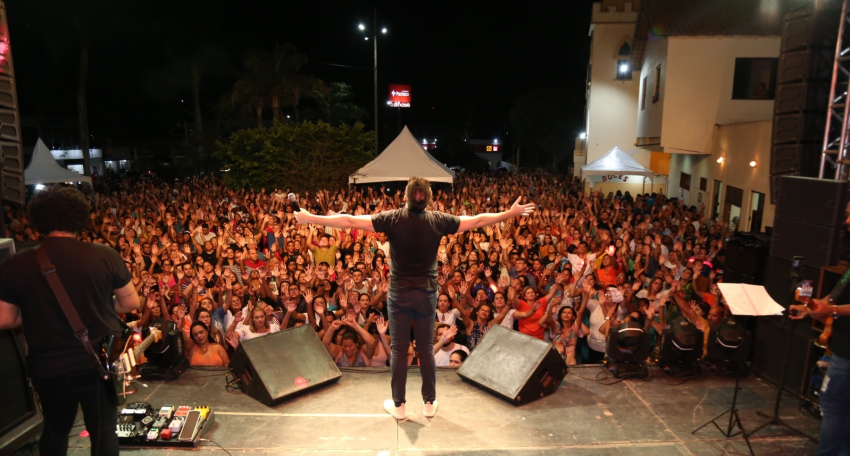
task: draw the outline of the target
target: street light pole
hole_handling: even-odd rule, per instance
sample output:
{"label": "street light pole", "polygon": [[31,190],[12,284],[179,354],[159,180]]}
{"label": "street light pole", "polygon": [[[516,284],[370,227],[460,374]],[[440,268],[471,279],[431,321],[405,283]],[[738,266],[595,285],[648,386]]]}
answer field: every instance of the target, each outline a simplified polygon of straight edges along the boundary
{"label": "street light pole", "polygon": [[377,13],[374,9],[373,16],[373,38],[374,60],[374,120],[375,142],[375,155],[378,155],[379,151],[378,130],[378,65],[377,61],[378,57],[377,42],[377,23],[376,19]]}
{"label": "street light pole", "polygon": [[[375,152],[378,153],[379,142],[378,137],[378,62],[377,36],[378,31],[377,26],[377,12],[376,8],[373,12],[373,26],[372,30],[373,52],[373,61],[374,83],[373,87],[374,95],[374,111],[373,115],[374,119],[375,141]],[[358,27],[358,28],[366,33],[365,40],[369,40],[367,28],[361,22]],[[387,30],[385,27],[381,29],[381,34],[386,34]]]}

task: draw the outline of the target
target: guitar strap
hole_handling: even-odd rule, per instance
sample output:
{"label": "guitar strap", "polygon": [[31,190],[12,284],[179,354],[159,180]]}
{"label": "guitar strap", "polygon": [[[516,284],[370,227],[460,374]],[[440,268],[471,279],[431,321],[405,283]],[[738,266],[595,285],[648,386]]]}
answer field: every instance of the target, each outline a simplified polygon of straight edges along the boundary
{"label": "guitar strap", "polygon": [[847,285],[850,281],[850,267],[848,267],[842,277],[834,287],[830,293],[829,298],[835,303],[843,292]]}
{"label": "guitar strap", "polygon": [[51,262],[43,245],[35,249],[36,257],[41,268],[41,272],[46,279],[56,298],[59,303],[77,338],[83,345],[90,356],[99,373],[104,379],[108,379],[109,374],[100,362],[88,336],[88,331],[81,320],[77,311],[73,305],[64,287],[58,277],[55,267]]}

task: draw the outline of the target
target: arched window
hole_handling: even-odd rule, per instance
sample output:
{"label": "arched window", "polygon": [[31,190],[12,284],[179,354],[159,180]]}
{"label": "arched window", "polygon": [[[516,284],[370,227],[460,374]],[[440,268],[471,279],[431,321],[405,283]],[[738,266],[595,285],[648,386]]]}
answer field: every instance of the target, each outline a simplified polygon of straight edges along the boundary
{"label": "arched window", "polygon": [[616,50],[616,55],[614,56],[617,62],[616,69],[616,79],[621,80],[632,80],[631,55],[632,46],[629,41],[630,37],[627,36],[622,39]]}

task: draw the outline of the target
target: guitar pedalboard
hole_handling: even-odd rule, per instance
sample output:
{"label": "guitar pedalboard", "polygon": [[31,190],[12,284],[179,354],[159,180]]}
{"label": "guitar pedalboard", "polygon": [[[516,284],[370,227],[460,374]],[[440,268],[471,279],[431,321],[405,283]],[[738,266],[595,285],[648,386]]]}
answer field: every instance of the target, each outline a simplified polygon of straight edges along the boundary
{"label": "guitar pedalboard", "polygon": [[201,434],[207,432],[214,422],[214,414],[208,406],[193,406],[165,404],[157,410],[148,403],[140,402],[127,404],[120,411],[116,432],[121,447],[195,447],[199,444]]}

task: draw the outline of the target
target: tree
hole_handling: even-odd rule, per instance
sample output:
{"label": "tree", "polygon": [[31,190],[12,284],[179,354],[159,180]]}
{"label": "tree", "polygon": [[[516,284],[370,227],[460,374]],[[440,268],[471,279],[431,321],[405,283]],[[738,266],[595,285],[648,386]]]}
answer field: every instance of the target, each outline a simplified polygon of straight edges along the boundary
{"label": "tree", "polygon": [[305,111],[305,118],[312,120],[320,120],[334,126],[338,126],[344,124],[352,125],[357,122],[364,121],[367,117],[366,111],[352,102],[354,95],[349,85],[345,83],[338,82],[329,84],[326,90],[316,90],[313,96],[315,107],[309,109]]}
{"label": "tree", "polygon": [[215,156],[223,161],[229,170],[225,176],[225,183],[232,188],[287,188],[299,191],[336,188],[347,184],[349,175],[371,160],[374,137],[374,132],[364,132],[364,126],[361,122],[351,126],[345,125],[335,128],[326,122],[278,123],[267,129],[260,128],[240,130],[232,134],[227,140],[216,142]]}
{"label": "tree", "polygon": [[288,43],[284,45],[276,45],[274,51],[252,50],[247,52],[243,63],[244,71],[234,85],[232,95],[235,103],[241,103],[247,105],[250,111],[257,119],[258,128],[263,127],[263,110],[270,106],[275,122],[283,121],[282,107],[292,107],[297,118],[299,117],[298,105],[305,92],[310,94],[324,86],[320,80],[299,73],[307,61],[307,57],[298,52],[294,46]]}
{"label": "tree", "polygon": [[[580,113],[577,107],[582,105],[577,101],[572,101],[567,91],[562,89],[546,89],[532,92],[514,99],[510,113],[510,120],[515,133],[514,140],[516,146],[522,149],[522,166],[542,166],[565,170],[571,163],[571,145],[574,140],[576,129],[571,127],[580,122]],[[569,110],[572,105],[575,109]]]}

